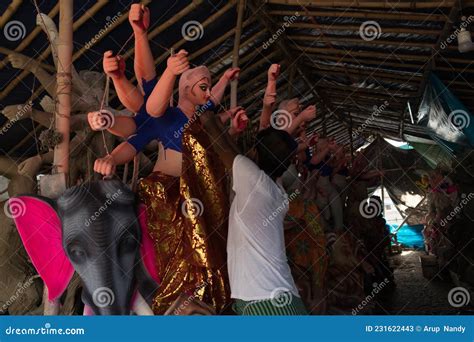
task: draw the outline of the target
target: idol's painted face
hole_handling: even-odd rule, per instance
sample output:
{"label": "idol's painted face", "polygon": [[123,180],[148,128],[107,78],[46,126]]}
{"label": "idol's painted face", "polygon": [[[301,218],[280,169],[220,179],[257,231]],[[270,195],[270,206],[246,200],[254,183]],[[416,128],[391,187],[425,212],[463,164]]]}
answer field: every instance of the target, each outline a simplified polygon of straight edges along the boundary
{"label": "idol's painted face", "polygon": [[207,78],[203,78],[194,85],[191,89],[191,93],[190,95],[192,103],[196,105],[203,105],[207,103],[211,98],[211,86],[210,82]]}

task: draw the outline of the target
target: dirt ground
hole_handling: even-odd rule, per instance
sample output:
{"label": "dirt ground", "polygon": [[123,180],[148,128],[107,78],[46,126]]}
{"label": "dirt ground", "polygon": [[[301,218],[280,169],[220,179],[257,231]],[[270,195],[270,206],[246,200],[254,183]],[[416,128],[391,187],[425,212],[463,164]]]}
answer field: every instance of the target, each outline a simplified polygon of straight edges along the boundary
{"label": "dirt ground", "polygon": [[[383,293],[383,294],[377,301],[377,309],[375,314],[406,315],[452,315],[461,314],[465,315],[474,314],[474,306],[465,306],[460,308],[456,308],[450,305],[448,301],[448,294],[450,290],[456,286],[450,281],[441,279],[437,277],[430,281],[423,276],[420,259],[420,255],[424,255],[424,252],[411,250],[405,250],[402,254],[391,257],[391,265],[394,269],[395,285]],[[474,300],[471,297],[471,304]]]}

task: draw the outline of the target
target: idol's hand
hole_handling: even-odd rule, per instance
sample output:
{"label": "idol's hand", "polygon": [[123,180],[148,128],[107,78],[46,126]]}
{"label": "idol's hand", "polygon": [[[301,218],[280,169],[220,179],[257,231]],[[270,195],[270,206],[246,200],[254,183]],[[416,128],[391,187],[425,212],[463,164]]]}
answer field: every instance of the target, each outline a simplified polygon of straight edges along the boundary
{"label": "idol's hand", "polygon": [[224,73],[223,77],[225,77],[229,82],[239,78],[240,72],[240,68],[228,68]]}
{"label": "idol's hand", "polygon": [[125,62],[121,56],[113,56],[113,52],[110,50],[104,53],[103,62],[103,67],[104,71],[107,75],[113,79],[119,79],[125,76]]}
{"label": "idol's hand", "polygon": [[177,76],[189,69],[189,67],[188,52],[184,50],[180,50],[176,55],[173,55],[168,58],[167,62],[167,66],[169,70],[173,75]]}
{"label": "idol's hand", "polygon": [[94,164],[94,171],[101,174],[105,176],[110,176],[114,174],[116,165],[115,161],[112,155],[105,156],[107,157],[97,159]]}
{"label": "idol's hand", "polygon": [[146,32],[150,24],[150,12],[148,8],[142,4],[132,4],[129,13],[129,21],[135,34],[141,34]]}
{"label": "idol's hand", "polygon": [[280,65],[278,64],[272,64],[268,70],[268,81],[276,81],[279,75],[280,71]]}

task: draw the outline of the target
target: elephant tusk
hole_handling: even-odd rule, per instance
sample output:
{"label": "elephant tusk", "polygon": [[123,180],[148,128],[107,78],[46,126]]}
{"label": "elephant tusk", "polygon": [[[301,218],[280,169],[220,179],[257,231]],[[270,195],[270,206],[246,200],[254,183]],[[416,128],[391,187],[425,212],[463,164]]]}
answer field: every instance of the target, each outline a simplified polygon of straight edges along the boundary
{"label": "elephant tusk", "polygon": [[139,292],[137,292],[137,294],[132,306],[132,311],[136,313],[138,315],[154,315],[154,314],[151,308]]}
{"label": "elephant tusk", "polygon": [[86,316],[93,316],[94,314],[93,310],[92,309],[92,308],[87,305],[84,306],[83,315]]}

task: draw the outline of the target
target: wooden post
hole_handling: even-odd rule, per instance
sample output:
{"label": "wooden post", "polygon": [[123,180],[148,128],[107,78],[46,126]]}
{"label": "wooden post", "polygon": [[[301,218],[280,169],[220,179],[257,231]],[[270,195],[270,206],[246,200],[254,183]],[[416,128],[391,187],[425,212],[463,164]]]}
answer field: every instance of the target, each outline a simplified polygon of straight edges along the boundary
{"label": "wooden post", "polygon": [[69,152],[70,130],[71,95],[72,81],[71,70],[73,46],[73,0],[60,0],[59,40],[58,45],[58,61],[57,84],[57,96],[58,104],[55,115],[56,123],[56,129],[62,136],[62,142],[54,149],[54,164],[57,168],[57,173],[64,173],[67,180],[67,175],[69,171]]}
{"label": "wooden post", "polygon": [[[242,27],[243,18],[245,7],[245,0],[239,0],[237,8],[238,8],[237,24],[236,25],[234,45],[233,54],[233,58],[232,67],[238,67],[239,59],[240,42]],[[237,106],[237,94],[238,80],[231,81],[231,100],[230,107],[233,108]]]}
{"label": "wooden post", "polygon": [[350,145],[351,161],[351,165],[353,164],[354,160],[354,154],[353,137],[353,126],[352,117],[350,113],[348,113],[349,115],[349,133]]}

